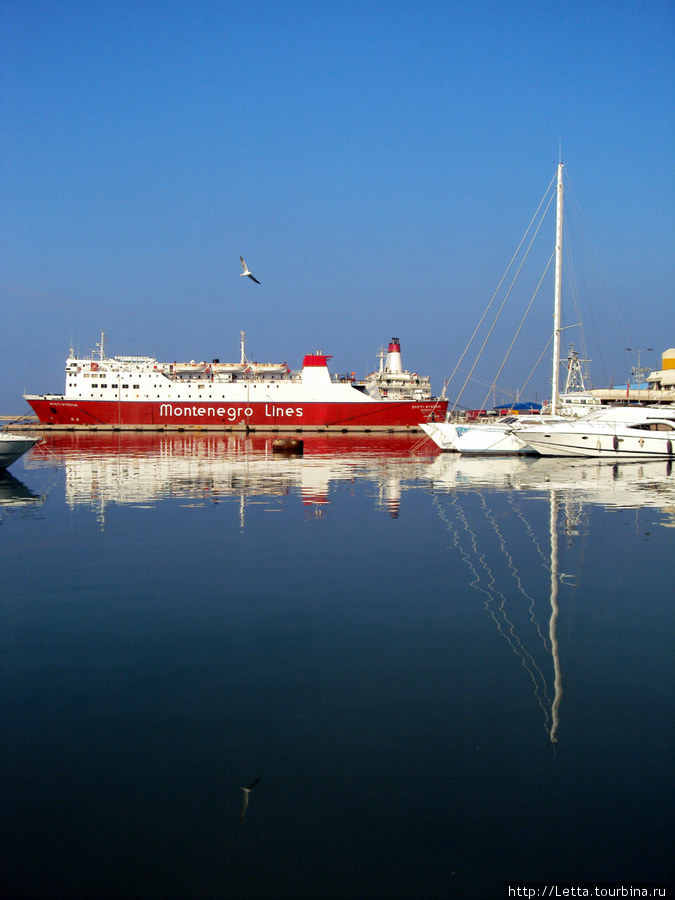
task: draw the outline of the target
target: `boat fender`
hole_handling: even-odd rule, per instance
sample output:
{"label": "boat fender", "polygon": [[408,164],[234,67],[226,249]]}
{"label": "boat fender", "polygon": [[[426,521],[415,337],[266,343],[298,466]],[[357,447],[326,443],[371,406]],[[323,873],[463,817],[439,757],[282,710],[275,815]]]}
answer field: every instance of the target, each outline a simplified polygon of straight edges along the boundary
{"label": "boat fender", "polygon": [[613,439],[613,447],[615,451],[617,451],[619,447],[619,440],[617,436],[615,435]]}
{"label": "boat fender", "polygon": [[672,456],[673,454],[673,447],[672,442],[669,438],[666,443],[666,448],[668,455]]}

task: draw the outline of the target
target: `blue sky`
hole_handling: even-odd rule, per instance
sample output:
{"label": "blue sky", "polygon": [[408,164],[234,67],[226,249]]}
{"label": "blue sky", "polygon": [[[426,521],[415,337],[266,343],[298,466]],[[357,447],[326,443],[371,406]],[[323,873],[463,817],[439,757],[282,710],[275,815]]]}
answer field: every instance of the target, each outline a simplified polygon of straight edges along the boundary
{"label": "blue sky", "polygon": [[[452,372],[555,171],[561,145],[572,198],[578,202],[594,263],[576,282],[590,287],[584,327],[594,386],[624,381],[641,348],[641,363],[654,364],[675,341],[672,294],[675,275],[673,192],[675,5],[661,0],[558,2],[367,2],[199,2],[0,1],[0,413],[26,412],[22,392],[62,391],[67,349],[90,350],[105,329],[108,354],[150,354],[165,359],[236,359],[240,330],[246,330],[249,357],[299,366],[305,351],[333,353],[332,370],[364,374],[376,366],[376,349],[399,336],[406,368],[431,376],[436,391]],[[551,331],[552,275],[548,278],[499,385],[516,390],[527,376]],[[517,326],[518,316],[500,324],[462,403],[478,405]],[[549,392],[550,364],[545,361],[526,392],[531,399]],[[262,284],[240,278],[240,252]],[[553,245],[553,220],[543,228],[546,256]],[[565,308],[566,324],[576,323],[576,310]]]}

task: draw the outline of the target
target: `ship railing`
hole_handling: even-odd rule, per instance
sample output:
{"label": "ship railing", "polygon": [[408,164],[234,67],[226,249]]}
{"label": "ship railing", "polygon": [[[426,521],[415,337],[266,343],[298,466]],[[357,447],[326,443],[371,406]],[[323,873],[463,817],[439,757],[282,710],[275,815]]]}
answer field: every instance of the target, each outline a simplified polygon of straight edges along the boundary
{"label": "ship railing", "polygon": [[185,382],[209,382],[225,384],[243,382],[253,382],[260,383],[268,381],[301,381],[301,373],[252,373],[247,371],[243,372],[177,372],[164,369],[157,371],[172,381]]}
{"label": "ship railing", "polygon": [[354,373],[331,373],[331,381],[338,383],[354,383],[356,379]]}

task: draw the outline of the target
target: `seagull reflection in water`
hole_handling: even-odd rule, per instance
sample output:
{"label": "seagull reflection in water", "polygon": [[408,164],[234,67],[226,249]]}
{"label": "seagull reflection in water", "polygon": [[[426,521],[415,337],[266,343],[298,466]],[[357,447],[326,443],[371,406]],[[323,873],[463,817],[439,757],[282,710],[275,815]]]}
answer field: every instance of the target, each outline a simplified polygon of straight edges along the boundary
{"label": "seagull reflection in water", "polygon": [[260,782],[261,778],[257,778],[256,780],[251,783],[248,787],[242,787],[241,789],[243,792],[243,800],[241,809],[239,817],[239,821],[242,821],[246,812],[249,802],[249,795],[251,790]]}

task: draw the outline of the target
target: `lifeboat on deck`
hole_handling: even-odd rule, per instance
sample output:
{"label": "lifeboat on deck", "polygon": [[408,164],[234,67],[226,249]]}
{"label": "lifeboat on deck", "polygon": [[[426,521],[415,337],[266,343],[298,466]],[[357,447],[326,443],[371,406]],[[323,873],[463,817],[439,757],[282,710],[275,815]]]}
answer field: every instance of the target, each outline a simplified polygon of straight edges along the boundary
{"label": "lifeboat on deck", "polygon": [[248,363],[248,373],[252,375],[257,375],[266,376],[288,374],[289,370],[286,363],[281,364],[265,363]]}

